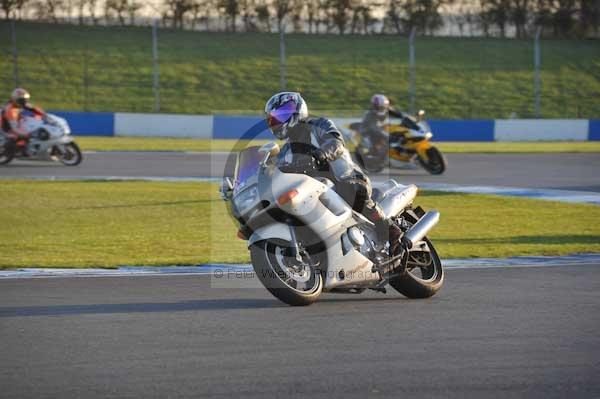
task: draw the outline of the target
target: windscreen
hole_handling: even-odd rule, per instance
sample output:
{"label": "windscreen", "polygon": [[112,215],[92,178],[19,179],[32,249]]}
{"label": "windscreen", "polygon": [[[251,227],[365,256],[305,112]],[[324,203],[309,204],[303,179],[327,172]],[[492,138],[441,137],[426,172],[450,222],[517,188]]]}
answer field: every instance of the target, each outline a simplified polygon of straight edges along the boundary
{"label": "windscreen", "polygon": [[234,190],[238,191],[244,187],[249,179],[257,173],[259,169],[260,163],[263,157],[258,151],[260,147],[254,145],[253,147],[249,147],[239,153],[238,155],[234,178]]}

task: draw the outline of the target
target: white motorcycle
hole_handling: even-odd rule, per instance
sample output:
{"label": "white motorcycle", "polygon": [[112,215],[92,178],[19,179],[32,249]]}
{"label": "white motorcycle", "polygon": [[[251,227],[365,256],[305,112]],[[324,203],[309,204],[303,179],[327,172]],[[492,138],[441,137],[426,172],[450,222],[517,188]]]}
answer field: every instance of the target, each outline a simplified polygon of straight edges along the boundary
{"label": "white motorcycle", "polygon": [[15,158],[20,159],[51,161],[59,161],[65,165],[70,166],[74,166],[80,164],[82,160],[82,155],[80,149],[70,134],[70,128],[66,120],[55,115],[47,114],[45,119],[41,119],[34,117],[25,117],[21,123],[22,129],[31,134],[28,141],[22,140],[18,140],[15,142],[0,134],[0,164],[7,164]]}
{"label": "white motorcycle", "polygon": [[285,164],[286,154],[290,149],[288,144],[281,149],[273,142],[260,147],[249,147],[238,154],[233,179],[225,177],[220,194],[228,203],[230,212],[240,225],[238,236],[247,240],[255,273],[264,286],[276,297],[287,304],[298,306],[311,304],[324,292],[356,294],[369,289],[385,293],[388,284],[408,298],[425,298],[433,295],[442,287],[444,275],[440,259],[430,240],[425,236],[439,221],[439,213],[435,211],[424,212],[420,207],[411,207],[418,191],[415,185],[403,186],[392,180],[374,186],[373,197],[402,230],[401,245],[403,249],[393,256],[388,255],[389,242],[378,242],[373,223],[351,208],[335,191],[332,181],[324,177],[315,177],[316,165],[312,157],[305,165]]}

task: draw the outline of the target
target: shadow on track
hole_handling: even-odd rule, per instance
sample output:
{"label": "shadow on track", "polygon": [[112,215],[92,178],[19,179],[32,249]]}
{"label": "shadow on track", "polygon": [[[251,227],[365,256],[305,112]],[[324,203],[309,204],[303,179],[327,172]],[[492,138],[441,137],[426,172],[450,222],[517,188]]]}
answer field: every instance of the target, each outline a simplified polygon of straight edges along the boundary
{"label": "shadow on track", "polygon": [[189,311],[212,310],[250,309],[267,308],[274,308],[287,306],[274,299],[209,299],[205,300],[184,301],[168,303],[134,303],[112,304],[68,305],[44,306],[16,307],[0,307],[0,318],[36,316],[62,316],[92,314],[146,313]]}

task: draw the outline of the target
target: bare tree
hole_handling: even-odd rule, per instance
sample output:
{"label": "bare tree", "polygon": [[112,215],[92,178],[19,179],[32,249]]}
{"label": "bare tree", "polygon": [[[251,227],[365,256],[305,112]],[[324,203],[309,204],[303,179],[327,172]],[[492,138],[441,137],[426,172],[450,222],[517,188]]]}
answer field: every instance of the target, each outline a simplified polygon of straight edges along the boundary
{"label": "bare tree", "polygon": [[332,21],[338,29],[339,34],[343,35],[345,33],[348,23],[350,11],[352,8],[352,0],[330,0],[329,7],[331,11],[330,16],[331,14]]}
{"label": "bare tree", "polygon": [[490,22],[494,25],[496,25],[499,30],[501,38],[506,36],[506,28],[509,22],[510,12],[511,7],[510,0],[480,0],[481,8],[481,17],[482,21]]}
{"label": "bare tree", "polygon": [[536,25],[544,27],[551,27],[554,36],[560,36],[565,37],[573,34],[576,26],[576,16],[578,9],[577,5],[577,0],[538,0],[535,21]]}
{"label": "bare tree", "polygon": [[510,21],[514,24],[516,31],[516,37],[521,38],[525,37],[526,33],[526,26],[528,22],[529,16],[532,10],[531,9],[532,4],[531,4],[530,0],[511,0]]}
{"label": "bare tree", "polygon": [[262,3],[255,6],[255,10],[258,21],[267,32],[271,32],[271,17],[270,8],[267,3],[263,1]]}
{"label": "bare tree", "polygon": [[402,33],[402,26],[401,9],[397,0],[392,0],[386,13],[386,17],[384,23],[384,32],[390,24],[394,29],[396,34]]}
{"label": "bare tree", "polygon": [[245,31],[248,32],[252,31],[256,31],[258,28],[255,22],[256,16],[256,0],[239,0],[239,4],[240,12]]}
{"label": "bare tree", "polygon": [[187,14],[193,10],[195,2],[194,0],[166,0],[165,5],[167,9],[163,14],[163,19],[165,22],[170,21],[173,28],[183,29],[186,14]]}
{"label": "bare tree", "polygon": [[351,32],[352,34],[361,32],[365,34],[369,33],[369,27],[376,21],[374,17],[373,19],[372,13],[374,9],[379,6],[379,3],[368,0],[353,0],[351,4],[352,9],[351,28]]}
{"label": "bare tree", "polygon": [[391,0],[388,12],[388,16],[393,24],[397,32],[403,31],[406,32],[411,31],[413,27],[419,30],[420,32],[433,34],[434,31],[444,24],[440,12],[441,6],[452,4],[454,0]]}
{"label": "bare tree", "polygon": [[580,10],[579,15],[579,22],[581,33],[584,36],[588,34],[592,31],[596,34],[598,34],[600,27],[600,0],[581,0]]}
{"label": "bare tree", "polygon": [[62,0],[38,0],[34,5],[38,19],[50,21],[54,23],[58,23],[58,11],[63,7],[64,3]]}
{"label": "bare tree", "polygon": [[6,20],[10,19],[12,11],[16,11],[16,10],[18,2],[17,0],[0,0],[0,7],[4,13],[4,17]]}
{"label": "bare tree", "polygon": [[105,7],[106,17],[107,21],[112,18],[113,12],[115,13],[119,22],[121,26],[125,26],[125,16],[128,7],[127,0],[106,0]]}
{"label": "bare tree", "polygon": [[277,22],[278,33],[285,29],[284,20],[287,15],[290,11],[291,7],[291,0],[274,0],[275,14]]}
{"label": "bare tree", "polygon": [[238,0],[220,0],[219,6],[219,10],[226,16],[226,21],[228,21],[228,30],[233,31],[231,32],[236,32],[236,25],[237,17],[240,11],[239,8],[240,4],[239,4]]}

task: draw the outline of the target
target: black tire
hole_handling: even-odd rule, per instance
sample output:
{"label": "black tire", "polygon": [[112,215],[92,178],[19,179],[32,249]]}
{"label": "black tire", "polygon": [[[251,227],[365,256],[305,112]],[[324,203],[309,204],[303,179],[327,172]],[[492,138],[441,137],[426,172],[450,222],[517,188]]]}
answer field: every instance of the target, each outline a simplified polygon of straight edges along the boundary
{"label": "black tire", "polygon": [[83,158],[81,151],[77,144],[74,142],[70,142],[72,143],[65,144],[65,148],[69,154],[70,158],[65,158],[66,154],[60,154],[59,157],[60,162],[67,166],[76,166],[80,164]]}
{"label": "black tire", "polygon": [[435,249],[429,239],[425,238],[424,240],[427,244],[429,248],[429,253],[431,257],[431,266],[424,268],[420,268],[420,276],[415,272],[416,266],[413,270],[408,270],[403,274],[390,280],[390,285],[397,291],[409,298],[414,299],[419,299],[428,298],[436,294],[442,287],[444,280],[444,274],[440,259]]}
{"label": "black tire", "polygon": [[14,145],[5,142],[5,144],[1,145],[0,146],[0,165],[4,165],[10,163],[13,159],[15,155],[15,152]]}
{"label": "black tire", "polygon": [[259,241],[251,246],[251,259],[254,270],[260,281],[271,294],[286,304],[293,306],[306,306],[315,302],[321,294],[323,286],[323,282],[322,277],[319,271],[310,266],[305,267],[310,269],[309,288],[305,291],[294,288],[287,284],[282,278],[286,273],[280,268],[279,262],[276,258],[278,250],[289,247],[289,242],[277,239]]}
{"label": "black tire", "polygon": [[436,147],[432,147],[427,150],[428,161],[426,161],[419,157],[418,156],[418,160],[422,167],[426,170],[431,174],[436,175],[442,174],[445,172],[447,165],[447,161],[441,152]]}

